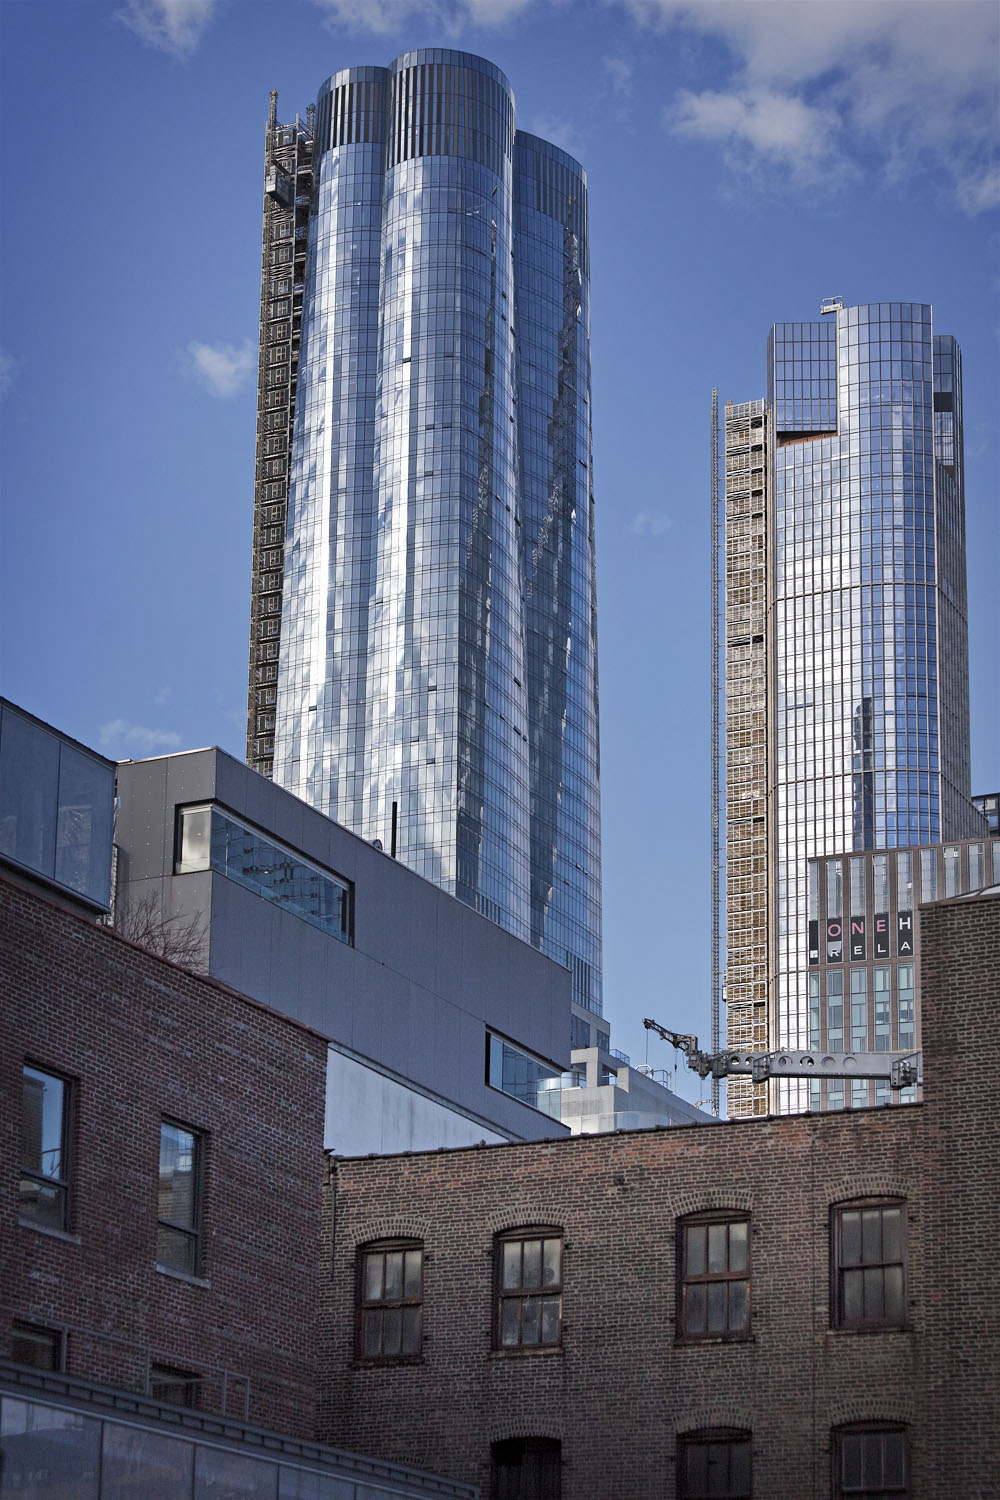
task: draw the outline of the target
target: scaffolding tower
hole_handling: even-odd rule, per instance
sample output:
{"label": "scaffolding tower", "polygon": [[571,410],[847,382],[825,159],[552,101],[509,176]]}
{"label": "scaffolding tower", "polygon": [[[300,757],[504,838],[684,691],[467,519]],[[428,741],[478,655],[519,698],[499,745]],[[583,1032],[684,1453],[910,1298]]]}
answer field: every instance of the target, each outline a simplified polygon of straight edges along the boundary
{"label": "scaffolding tower", "polygon": [[254,506],[247,725],[247,763],[264,776],[272,776],[280,640],[286,513],[313,173],[314,123],[312,106],[304,123],[296,116],[294,124],[280,124],[277,119],[277,91],[272,91],[266,132]]}
{"label": "scaffolding tower", "polygon": [[[726,1046],[732,1050],[761,1051],[768,1043],[768,953],[769,949],[768,788],[769,783],[767,614],[768,610],[767,539],[768,409],[762,401],[726,405],[724,440],[724,711],[725,733],[725,948]],[[767,1086],[739,1076],[727,1083],[727,1112],[730,1118],[768,1113]]]}

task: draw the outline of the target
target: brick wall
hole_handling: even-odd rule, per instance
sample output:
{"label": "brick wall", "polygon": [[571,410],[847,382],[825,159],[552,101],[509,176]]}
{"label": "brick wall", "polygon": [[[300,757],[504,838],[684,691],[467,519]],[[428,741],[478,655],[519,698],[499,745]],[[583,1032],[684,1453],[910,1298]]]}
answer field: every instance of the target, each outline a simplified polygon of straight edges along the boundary
{"label": "brick wall", "polygon": [[964,1500],[993,1500],[1000,1491],[1000,1296],[997,1267],[1000,1244],[1000,1072],[996,1050],[1000,1024],[1000,896],[987,896],[936,903],[920,911],[928,1181],[925,1252],[927,1269],[924,1432],[946,1495],[946,1477],[974,1475],[961,1492]]}
{"label": "brick wall", "polygon": [[[8,1354],[12,1319],[68,1330],[67,1372],[134,1390],[144,1388],[148,1360],[201,1375],[200,1405],[305,1437],[314,1433],[321,1150],[326,1046],[319,1036],[210,980],[200,979],[123,941],[112,933],[0,879],[0,1154],[7,1165],[0,1214],[0,1354]],[[22,1071],[26,1061],[71,1078],[73,1092],[69,1234],[47,1234],[18,1222]],[[201,1284],[155,1270],[160,1120],[165,1114],[206,1135]]]}
{"label": "brick wall", "polygon": [[[489,1444],[517,1434],[556,1438],[562,1443],[563,1500],[668,1500],[675,1495],[676,1439],[685,1432],[723,1426],[752,1432],[753,1494],[771,1500],[823,1500],[831,1494],[831,1430],[848,1423],[902,1424],[908,1431],[912,1495],[948,1499],[995,1494],[997,1304],[992,1267],[1000,1225],[997,1203],[997,1054],[995,1028],[1000,901],[946,903],[925,916],[926,1103],[913,1106],[405,1156],[334,1161],[331,1166],[332,1242],[324,1305],[322,1437],[482,1484],[489,1495]],[[906,1327],[880,1333],[831,1329],[830,1206],[858,1197],[904,1198],[907,1242]],[[751,1338],[736,1342],[679,1343],[676,1322],[676,1228],[678,1216],[709,1209],[743,1210],[751,1219]],[[560,1225],[566,1238],[562,1347],[524,1354],[497,1351],[492,1336],[494,1236],[509,1227]],[[423,1360],[420,1364],[371,1366],[353,1355],[357,1247],[396,1234],[421,1238],[426,1252]]]}

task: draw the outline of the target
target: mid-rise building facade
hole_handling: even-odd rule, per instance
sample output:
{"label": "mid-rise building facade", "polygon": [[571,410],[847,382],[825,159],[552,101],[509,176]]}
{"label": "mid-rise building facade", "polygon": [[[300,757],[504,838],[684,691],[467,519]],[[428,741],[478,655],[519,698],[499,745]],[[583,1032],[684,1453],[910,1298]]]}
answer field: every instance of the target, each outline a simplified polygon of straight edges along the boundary
{"label": "mid-rise building facade", "polygon": [[[960,353],[954,338],[934,331],[930,306],[906,302],[844,307],[835,299],[816,322],[775,324],[768,342],[767,400],[726,406],[725,427],[726,994],[728,1043],[733,1046],[808,1046],[807,865],[809,858],[974,837],[983,821],[971,802]],[[728,1102],[733,1113],[766,1112],[766,1088],[734,1082]],[[780,1107],[805,1107],[805,1089],[783,1082]]]}
{"label": "mid-rise building facade", "polygon": [[[824,1052],[907,1052],[921,1049],[923,1016],[919,908],[922,904],[969,894],[1000,885],[1000,838],[979,839],[809,860],[808,864],[808,953],[809,1049]],[[841,1078],[835,1081],[809,1080],[809,1110],[911,1102],[920,1093],[916,1085],[893,1091],[888,1082]]]}
{"label": "mid-rise building facade", "polygon": [[504,74],[483,59],[443,49],[406,53],[387,67],[346,68],[324,83],[306,125],[269,122],[248,759],[285,787],[570,969],[581,1020],[601,1006],[600,865],[594,522],[590,422],[587,182],[581,166],[556,146],[515,129],[514,96]]}
{"label": "mid-rise building facade", "polygon": [[1000,1395],[995,1377],[1000,1331],[996,1299],[973,1268],[989,1262],[998,1225],[995,1116],[998,1054],[994,1017],[1000,972],[1000,895],[979,894],[922,907],[918,913],[926,998],[923,1101],[910,1107],[721,1122],[709,1129],[635,1131],[442,1154],[330,1162],[331,1253],[326,1265],[323,1408],[324,1436],[350,1445],[369,1438],[386,1459],[409,1458],[499,1497],[528,1494],[540,1500],[710,1500],[890,1499],[990,1500],[1000,1464]]}

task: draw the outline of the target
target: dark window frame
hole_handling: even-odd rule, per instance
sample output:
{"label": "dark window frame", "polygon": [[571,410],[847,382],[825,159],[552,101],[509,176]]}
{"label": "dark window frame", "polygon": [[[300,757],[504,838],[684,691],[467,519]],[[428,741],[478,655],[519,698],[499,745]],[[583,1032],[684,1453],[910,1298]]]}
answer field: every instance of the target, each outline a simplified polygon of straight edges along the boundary
{"label": "dark window frame", "polygon": [[[678,1219],[676,1244],[677,1290],[676,1328],[678,1342],[718,1341],[743,1342],[751,1338],[752,1223],[750,1214],[740,1209],[698,1211]],[[741,1268],[728,1269],[731,1252],[730,1237],[727,1231],[727,1270],[708,1270],[707,1234],[705,1271],[689,1271],[690,1254],[688,1230],[709,1229],[713,1226],[731,1226],[737,1224],[746,1225],[745,1265]],[[727,1286],[725,1324],[721,1328],[709,1329],[708,1287],[721,1285]],[[731,1301],[728,1289],[733,1283],[745,1286],[744,1317],[742,1326],[730,1325]],[[689,1290],[693,1288],[705,1288],[703,1314],[700,1319],[689,1312]],[[704,1327],[695,1326],[703,1320]]]}
{"label": "dark window frame", "polygon": [[[21,1223],[60,1233],[69,1233],[71,1222],[72,1152],[77,1087],[78,1081],[48,1065],[26,1058],[22,1065],[21,1119],[22,1123],[19,1175],[19,1197],[26,1185],[55,1191],[59,1207],[58,1223],[47,1223],[44,1215],[34,1211],[33,1207],[19,1201],[19,1219]],[[25,1084],[29,1072],[60,1084],[63,1090],[60,1126],[60,1171],[56,1175],[24,1164]]]}
{"label": "dark window frame", "polygon": [[[163,1133],[165,1127],[181,1131],[190,1136],[193,1142],[192,1197],[191,1225],[157,1215],[156,1265],[158,1269],[197,1280],[202,1276],[204,1245],[205,1166],[207,1151],[207,1134],[188,1123],[164,1114],[160,1121],[159,1143],[162,1161]],[[190,1247],[189,1264],[181,1265],[161,1254],[162,1242],[161,1230],[181,1235]],[[157,1182],[159,1186],[159,1165]]]}
{"label": "dark window frame", "polygon": [[[752,1432],[746,1429],[732,1428],[709,1428],[678,1434],[676,1453],[676,1491],[678,1500],[751,1500],[753,1480],[752,1469]],[[735,1489],[727,1473],[724,1488],[692,1484],[689,1475],[689,1455],[716,1447],[729,1449],[726,1468],[730,1470],[734,1447],[747,1448],[746,1483]]]}
{"label": "dark window frame", "polygon": [[[903,1423],[876,1420],[842,1425],[833,1429],[831,1435],[831,1452],[833,1468],[832,1493],[834,1500],[873,1500],[877,1497],[887,1497],[891,1500],[907,1500],[910,1494],[910,1459],[908,1426]],[[872,1488],[861,1475],[860,1482],[844,1489],[844,1457],[845,1439],[867,1437],[900,1437],[903,1472],[902,1482],[887,1488],[883,1482],[880,1488]]]}
{"label": "dark window frame", "polygon": [[[66,1367],[66,1333],[65,1329],[38,1324],[21,1319],[13,1319],[11,1334],[11,1360],[26,1367],[54,1372],[63,1372]],[[18,1338],[40,1349],[50,1349],[56,1362],[40,1364],[35,1360],[18,1359],[17,1350]]]}
{"label": "dark window frame", "polygon": [[[565,1281],[565,1231],[557,1225],[532,1225],[503,1231],[494,1238],[494,1348],[505,1353],[530,1354],[563,1347],[563,1301]],[[529,1304],[558,1298],[556,1338],[542,1339],[544,1309],[529,1308]],[[524,1280],[524,1246],[540,1243],[539,1264],[541,1278],[537,1284]],[[559,1245],[559,1274],[555,1281],[546,1284],[544,1280],[545,1246],[546,1241],[557,1241]],[[520,1278],[517,1283],[508,1283],[505,1275],[506,1246],[520,1245]],[[516,1304],[518,1338],[505,1342],[505,1311]],[[533,1341],[523,1340],[526,1313],[536,1324],[539,1336]]]}
{"label": "dark window frame", "polygon": [[[397,1236],[365,1243],[358,1247],[356,1264],[355,1331],[355,1353],[357,1359],[367,1365],[410,1364],[422,1362],[423,1356],[425,1281],[426,1257],[423,1240],[410,1236]],[[401,1296],[386,1297],[384,1293],[386,1276],[385,1257],[394,1252],[420,1252],[420,1288],[418,1294],[405,1295],[405,1258],[403,1262]],[[405,1312],[415,1308],[417,1327],[416,1350],[385,1352],[386,1313],[400,1311],[400,1343],[402,1347]],[[383,1261],[381,1278],[382,1294],[378,1298],[366,1296],[368,1265],[368,1258],[379,1255]],[[365,1352],[366,1325],[373,1314],[378,1315],[380,1353]]]}
{"label": "dark window frame", "polygon": [[[149,1393],[153,1399],[169,1405],[193,1409],[198,1409],[201,1403],[202,1379],[198,1372],[153,1362],[149,1369]],[[166,1391],[177,1391],[181,1399],[176,1399]]]}
{"label": "dark window frame", "polygon": [[[536,1459],[538,1463],[529,1465],[537,1471],[527,1477],[533,1482],[532,1495],[541,1500],[559,1500],[562,1493],[562,1445],[559,1439],[526,1435],[492,1442],[490,1452],[490,1500],[516,1500],[522,1489],[521,1477],[526,1460]],[[544,1489],[540,1491],[535,1481],[543,1481]]]}
{"label": "dark window frame", "polygon": [[[906,1198],[892,1195],[880,1195],[849,1200],[832,1205],[830,1221],[831,1276],[830,1297],[831,1326],[835,1329],[862,1332],[874,1332],[902,1329],[908,1326],[907,1305],[907,1267]],[[878,1211],[881,1217],[887,1209],[898,1213],[898,1257],[885,1255],[885,1245],[881,1242],[879,1258],[864,1259],[863,1223],[861,1227],[862,1240],[861,1259],[845,1261],[844,1239],[845,1215]],[[864,1272],[881,1272],[883,1312],[872,1316],[849,1314],[846,1309],[845,1275],[861,1274],[862,1300],[867,1296]],[[899,1317],[888,1316],[885,1311],[885,1272],[897,1268],[899,1272]],[[884,1241],[885,1226],[880,1222],[880,1242]]]}

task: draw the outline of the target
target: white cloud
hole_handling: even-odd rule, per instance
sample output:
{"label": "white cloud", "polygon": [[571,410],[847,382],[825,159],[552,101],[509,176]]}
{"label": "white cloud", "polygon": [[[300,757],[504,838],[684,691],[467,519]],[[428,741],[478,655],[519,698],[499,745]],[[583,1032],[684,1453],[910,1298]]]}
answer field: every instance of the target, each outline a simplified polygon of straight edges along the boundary
{"label": "white cloud", "polygon": [[575,157],[580,157],[584,149],[584,136],[571,120],[551,115],[539,114],[530,117],[527,121],[518,119],[518,128],[527,130]]}
{"label": "white cloud", "polygon": [[118,750],[125,749],[137,751],[141,754],[151,754],[159,750],[178,748],[181,744],[180,735],[173,731],[144,727],[122,719],[116,719],[102,726],[99,731],[99,745],[106,750]]}
{"label": "white cloud", "polygon": [[502,26],[536,3],[536,0],[312,0],[325,13],[330,23],[382,34],[389,33],[417,19],[439,26],[449,37],[455,37],[467,26]]}
{"label": "white cloud", "polygon": [[194,341],[187,345],[187,358],[188,368],[212,394],[222,398],[232,396],[244,388],[256,365],[257,357],[256,346],[248,339],[239,347],[222,344],[213,346]]}
{"label": "white cloud", "polygon": [[836,120],[829,111],[810,106],[800,99],[774,90],[756,89],[725,93],[710,91],[696,94],[685,91],[678,95],[673,120],[677,132],[727,144],[744,145],[762,156],[783,162],[798,172],[810,175],[831,157],[837,128]]}
{"label": "white cloud", "polygon": [[4,350],[0,350],[0,399],[3,399],[13,386],[15,377],[17,363],[14,358]]}
{"label": "white cloud", "polygon": [[125,6],[113,15],[144,43],[182,60],[190,56],[197,48],[217,9],[217,0],[126,0]]}
{"label": "white cloud", "polygon": [[974,214],[1000,207],[1000,166],[991,166],[979,173],[973,173],[959,181],[957,188],[959,200],[966,212]]}
{"label": "white cloud", "polygon": [[732,164],[788,165],[800,143],[807,155],[795,164],[795,176],[804,180],[835,168],[853,170],[874,163],[882,177],[895,182],[925,170],[947,182],[966,212],[980,212],[992,203],[991,167],[995,159],[1000,11],[992,0],[740,0],[619,0],[640,23],[676,28],[725,45],[732,61],[718,65],[714,90],[684,94],[669,117],[676,130],[722,143]]}
{"label": "white cloud", "polygon": [[629,97],[633,91],[634,70],[632,65],[623,58],[615,56],[608,56],[603,59],[603,66],[613,92],[620,97]]}
{"label": "white cloud", "polygon": [[638,536],[660,536],[664,534],[670,529],[672,522],[670,518],[649,510],[644,510],[637,513],[630,522],[628,529],[631,534]]}

